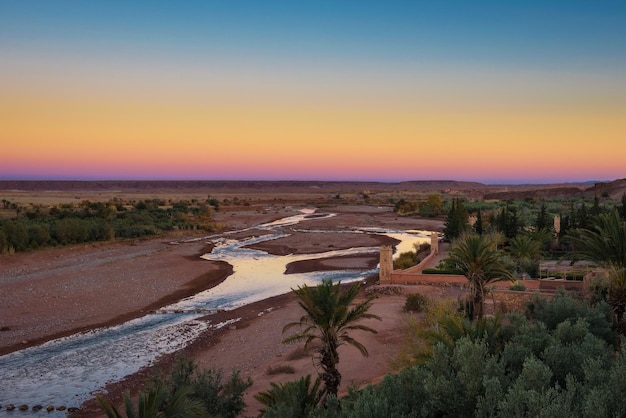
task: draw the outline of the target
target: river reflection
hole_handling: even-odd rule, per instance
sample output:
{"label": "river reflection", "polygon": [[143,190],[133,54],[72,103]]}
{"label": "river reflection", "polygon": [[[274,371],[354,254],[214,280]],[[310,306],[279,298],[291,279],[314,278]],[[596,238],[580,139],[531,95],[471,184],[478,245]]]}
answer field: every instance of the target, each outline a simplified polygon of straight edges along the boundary
{"label": "river reflection", "polygon": [[[222,326],[226,324],[210,324],[196,319],[205,314],[196,310],[230,309],[285,293],[302,284],[315,285],[325,279],[347,282],[363,279],[378,270],[340,270],[284,275],[287,263],[309,259],[379,252],[379,247],[360,247],[314,254],[278,256],[245,247],[249,245],[286,236],[281,227],[295,225],[311,219],[310,211],[256,227],[265,235],[240,240],[232,239],[227,235],[208,239],[216,245],[211,253],[203,255],[203,259],[224,261],[233,265],[234,273],[218,286],[164,308],[168,312],[178,311],[183,313],[145,316],[118,326],[74,335],[0,357],[0,381],[4,382],[0,391],[0,404],[56,405],[77,406],[92,397],[91,393],[103,387],[106,383],[118,380],[150,364],[159,356],[179,350],[210,326]],[[346,233],[375,233],[387,235],[400,240],[396,253],[412,250],[415,243],[429,242],[429,233],[422,231],[397,231],[372,228],[352,229]],[[61,413],[44,411],[38,414],[53,416]],[[37,413],[31,411],[20,415]]]}

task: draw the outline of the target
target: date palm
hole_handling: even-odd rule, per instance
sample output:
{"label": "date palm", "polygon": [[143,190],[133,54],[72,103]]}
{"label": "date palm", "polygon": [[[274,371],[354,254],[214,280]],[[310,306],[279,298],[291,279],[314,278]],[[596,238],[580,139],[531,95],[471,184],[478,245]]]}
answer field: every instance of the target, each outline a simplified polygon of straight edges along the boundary
{"label": "date palm", "polygon": [[466,234],[461,236],[453,242],[449,252],[448,262],[469,280],[470,300],[472,307],[472,319],[479,319],[483,318],[486,288],[488,284],[503,279],[511,280],[511,273],[506,263],[497,249],[495,241],[488,236],[471,234]]}
{"label": "date palm", "polygon": [[610,213],[598,215],[590,229],[576,229],[569,232],[566,239],[569,242],[574,245],[574,254],[584,259],[594,261],[607,266],[613,266],[617,268],[626,268],[626,222],[620,218],[618,211],[616,210]]}
{"label": "date palm", "polygon": [[345,344],[351,345],[357,348],[363,356],[367,357],[368,353],[365,346],[350,336],[349,331],[359,330],[376,333],[372,328],[356,322],[365,319],[372,319],[382,320],[379,316],[369,313],[372,297],[353,305],[354,300],[359,292],[359,283],[343,290],[339,282],[334,285],[331,280],[325,280],[316,287],[301,286],[293,290],[298,298],[298,303],[306,313],[298,321],[287,324],[283,329],[283,333],[295,327],[301,327],[300,331],[284,339],[284,343],[305,341],[305,349],[313,348],[315,363],[320,366],[322,370],[320,374],[325,386],[325,395],[332,394],[336,396],[341,382],[341,375],[336,367],[339,362],[338,347]]}
{"label": "date palm", "polygon": [[626,310],[626,221],[621,219],[618,210],[609,213],[598,215],[590,229],[577,229],[570,231],[566,238],[574,247],[574,253],[580,258],[596,262],[608,269],[609,273],[609,287],[607,301],[612,307],[618,330],[621,334],[626,335],[626,330],[624,324],[624,314]]}
{"label": "date palm", "polygon": [[189,388],[183,388],[175,392],[172,396],[168,404],[164,406],[165,391],[160,385],[147,391],[146,393],[140,392],[138,396],[137,407],[133,405],[131,397],[128,391],[124,393],[124,397],[125,415],[111,402],[105,399],[101,396],[97,396],[97,400],[100,405],[106,414],[108,418],[170,418],[180,417],[199,418],[206,415],[206,411],[200,402],[189,397],[191,392]]}
{"label": "date palm", "polygon": [[323,394],[320,390],[321,381],[319,377],[312,383],[310,374],[297,380],[281,384],[271,383],[271,389],[267,391],[256,393],[253,397],[268,408],[260,410],[261,416],[268,416],[267,411],[272,410],[275,415],[280,414],[281,417],[303,417],[310,416],[311,413],[321,400]]}

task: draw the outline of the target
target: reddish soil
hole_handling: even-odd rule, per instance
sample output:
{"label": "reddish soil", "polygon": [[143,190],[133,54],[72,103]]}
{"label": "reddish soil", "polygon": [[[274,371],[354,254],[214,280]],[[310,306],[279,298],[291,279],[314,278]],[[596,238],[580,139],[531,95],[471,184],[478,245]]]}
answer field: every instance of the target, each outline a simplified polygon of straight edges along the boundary
{"label": "reddish soil", "polygon": [[[0,355],[78,331],[118,324],[218,284],[231,273],[229,265],[199,259],[200,255],[211,250],[205,240],[171,243],[182,236],[149,240],[47,249],[33,252],[0,257]],[[281,344],[283,325],[300,317],[301,312],[292,295],[288,294],[206,317],[212,321],[240,318],[235,327],[208,332],[180,353],[194,358],[204,367],[219,367],[228,372],[235,367],[255,382],[244,397],[248,406],[245,415],[255,415],[259,405],[253,397],[254,393],[269,388],[269,383],[296,379],[306,373],[317,374],[309,357],[289,360],[294,347]],[[387,207],[357,206],[337,206],[323,210],[338,214],[330,218],[313,217],[289,230],[290,236],[255,247],[277,254],[297,253],[308,254],[343,248],[378,246],[389,241],[378,235],[347,233],[353,227],[367,226],[400,229],[442,230],[442,221],[398,217]],[[404,296],[383,296],[375,300],[372,311],[384,319],[370,324],[379,333],[354,336],[368,347],[371,356],[363,358],[357,350],[347,347],[341,352],[342,391],[352,382],[360,384],[381,378],[389,370],[388,361],[395,355],[402,333]],[[271,210],[243,209],[215,213],[216,221],[236,228],[244,228],[298,213],[295,208],[274,206]],[[293,263],[287,273],[337,268],[367,269],[376,264],[378,255],[370,254]],[[154,369],[146,369],[106,388],[108,398],[119,400],[124,390],[138,391]],[[92,402],[82,406],[76,416],[102,416],[100,409]],[[296,373],[273,375],[267,373],[268,367],[290,364]],[[161,359],[154,368],[166,367],[176,356],[172,355]],[[238,235],[259,235],[264,231],[252,229]],[[432,288],[425,286],[424,292],[434,292]]]}

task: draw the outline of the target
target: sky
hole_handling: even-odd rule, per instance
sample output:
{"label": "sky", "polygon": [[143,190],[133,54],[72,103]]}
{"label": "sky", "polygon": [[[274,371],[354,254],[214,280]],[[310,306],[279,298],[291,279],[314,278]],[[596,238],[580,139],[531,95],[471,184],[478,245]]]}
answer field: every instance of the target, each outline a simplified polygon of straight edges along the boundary
{"label": "sky", "polygon": [[20,0],[0,2],[0,179],[57,179],[330,180],[397,181],[451,179],[497,184],[572,182],[626,178],[626,5],[623,1],[531,0],[483,1],[238,1],[115,1]]}

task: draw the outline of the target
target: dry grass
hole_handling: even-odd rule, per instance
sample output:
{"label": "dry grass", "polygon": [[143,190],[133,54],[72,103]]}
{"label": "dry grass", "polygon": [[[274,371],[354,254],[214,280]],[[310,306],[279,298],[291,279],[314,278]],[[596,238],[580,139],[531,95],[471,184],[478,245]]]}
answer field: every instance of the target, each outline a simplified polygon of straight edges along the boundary
{"label": "dry grass", "polygon": [[268,375],[289,374],[295,374],[295,368],[289,365],[279,365],[274,367],[270,366],[267,368],[266,373]]}
{"label": "dry grass", "polygon": [[286,359],[290,361],[297,360],[308,357],[312,356],[311,355],[312,348],[306,349],[302,346],[296,348],[287,355]]}

